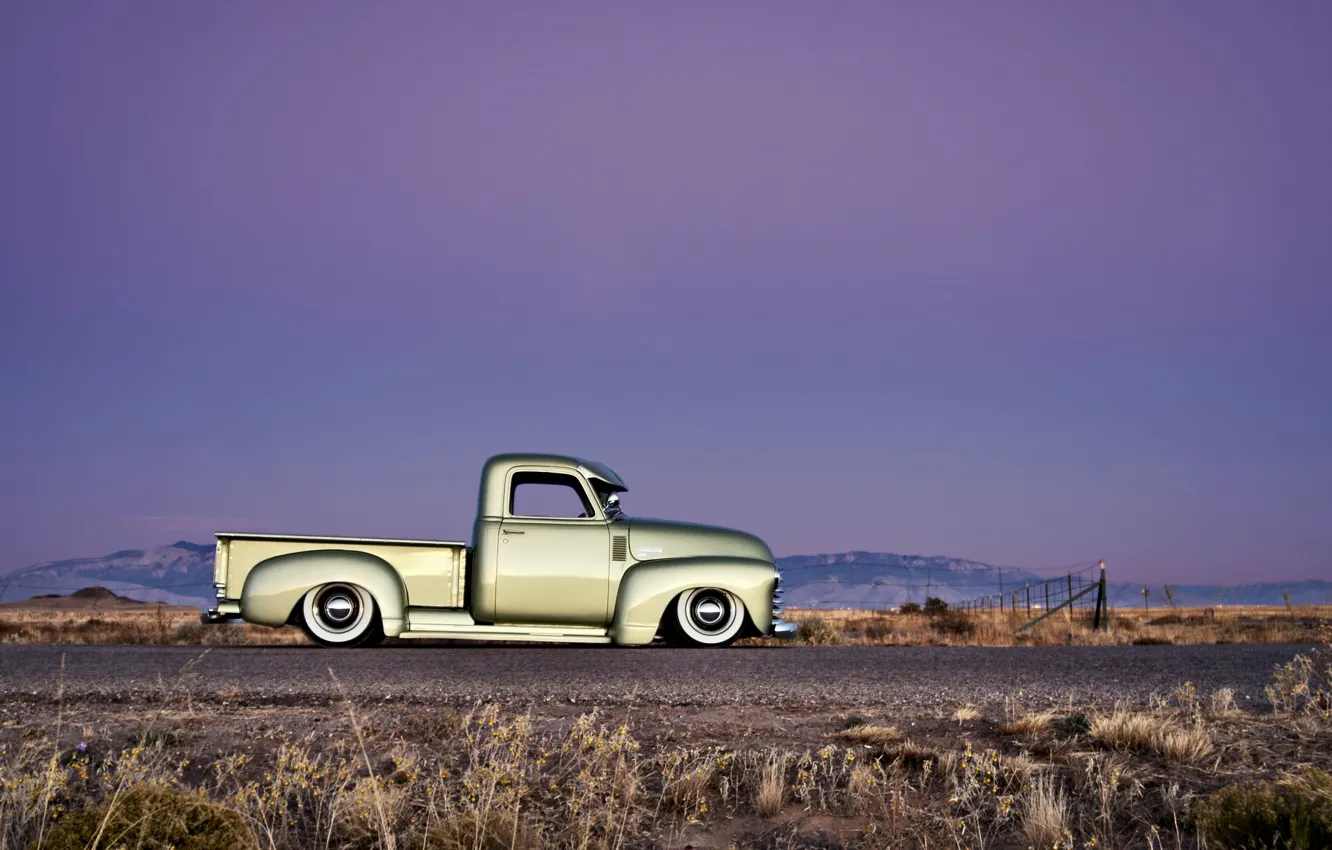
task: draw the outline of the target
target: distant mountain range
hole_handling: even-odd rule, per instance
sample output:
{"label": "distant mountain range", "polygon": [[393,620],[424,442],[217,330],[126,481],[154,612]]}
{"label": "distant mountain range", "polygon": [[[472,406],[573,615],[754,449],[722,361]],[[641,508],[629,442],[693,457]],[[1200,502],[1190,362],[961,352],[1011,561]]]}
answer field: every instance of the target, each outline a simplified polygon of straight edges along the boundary
{"label": "distant mountain range", "polygon": [[[792,607],[825,608],[894,608],[906,602],[922,602],[931,595],[949,602],[1003,594],[1009,602],[1015,589],[1025,605],[1025,587],[1031,586],[1033,607],[1042,599],[1042,582],[1054,580],[1067,583],[1069,573],[1035,572],[1014,567],[1004,567],[943,556],[928,556],[854,551],[845,553],[779,557],[786,604]],[[1332,582],[1320,580],[1234,585],[1172,585],[1175,606],[1257,605],[1285,605],[1285,593],[1295,605],[1332,604]],[[1107,581],[1110,607],[1143,607],[1143,584]],[[1074,592],[1096,580],[1099,570],[1093,563],[1072,570]],[[1167,606],[1164,585],[1148,585],[1150,607]]]}
{"label": "distant mountain range", "polygon": [[[1011,600],[1011,592],[1031,584],[1034,604],[1040,597],[1042,581],[1062,576],[947,557],[853,551],[844,553],[779,557],[787,606],[817,608],[894,608],[906,602],[922,602],[931,595],[950,602],[1003,593]],[[14,601],[52,593],[67,594],[85,587],[99,586],[138,600],[183,605],[211,604],[214,545],[182,542],[147,550],[123,550],[103,557],[66,560],[37,564],[0,577],[0,601]],[[1229,585],[1182,585],[1175,587],[1174,604],[1184,606],[1249,605],[1283,605],[1287,593],[1293,605],[1332,604],[1332,581],[1308,580],[1299,582]],[[1143,606],[1142,584],[1110,581],[1109,592],[1111,607]],[[1150,606],[1166,606],[1163,585],[1151,585]],[[1075,575],[1075,589],[1095,579],[1095,568]]]}
{"label": "distant mountain range", "polygon": [[100,586],[121,595],[144,601],[183,605],[204,605],[212,602],[214,546],[179,541],[173,544],[146,550],[122,550],[102,557],[74,559],[36,564],[0,577],[0,601],[21,600],[44,594],[68,594],[83,587]]}

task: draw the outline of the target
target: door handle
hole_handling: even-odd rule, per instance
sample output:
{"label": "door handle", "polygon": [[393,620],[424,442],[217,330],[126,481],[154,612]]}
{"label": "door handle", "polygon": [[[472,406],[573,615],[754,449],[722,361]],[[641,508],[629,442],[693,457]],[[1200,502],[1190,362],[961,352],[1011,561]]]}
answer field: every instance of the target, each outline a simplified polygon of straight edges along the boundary
{"label": "door handle", "polygon": [[502,534],[509,535],[513,534],[518,535],[525,534],[525,531],[517,531],[506,529],[502,529]]}

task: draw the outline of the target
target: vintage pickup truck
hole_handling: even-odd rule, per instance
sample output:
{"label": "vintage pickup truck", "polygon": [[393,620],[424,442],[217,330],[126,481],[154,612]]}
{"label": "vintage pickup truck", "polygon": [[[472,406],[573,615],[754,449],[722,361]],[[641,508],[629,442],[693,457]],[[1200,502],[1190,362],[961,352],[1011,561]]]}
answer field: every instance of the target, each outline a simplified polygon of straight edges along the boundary
{"label": "vintage pickup truck", "polygon": [[630,645],[648,644],[659,636],[678,646],[725,646],[744,636],[795,637],[795,625],[780,620],[780,577],[768,545],[753,535],[718,527],[629,517],[621,511],[618,495],[628,489],[617,474],[602,464],[562,455],[508,454],[492,457],[484,464],[471,546],[461,542],[217,533],[214,580],[218,604],[200,614],[204,623],[247,622],[276,627],[296,623],[318,644],[342,647],[368,646],[388,637],[559,642]]}

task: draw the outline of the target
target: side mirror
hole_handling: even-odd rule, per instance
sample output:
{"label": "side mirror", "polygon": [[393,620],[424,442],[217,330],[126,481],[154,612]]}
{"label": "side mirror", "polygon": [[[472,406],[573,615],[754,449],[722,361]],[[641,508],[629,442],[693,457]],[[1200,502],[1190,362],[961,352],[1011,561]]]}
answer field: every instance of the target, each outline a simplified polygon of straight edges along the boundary
{"label": "side mirror", "polygon": [[621,514],[622,510],[619,504],[618,494],[613,493],[608,496],[605,511],[607,517],[613,519]]}

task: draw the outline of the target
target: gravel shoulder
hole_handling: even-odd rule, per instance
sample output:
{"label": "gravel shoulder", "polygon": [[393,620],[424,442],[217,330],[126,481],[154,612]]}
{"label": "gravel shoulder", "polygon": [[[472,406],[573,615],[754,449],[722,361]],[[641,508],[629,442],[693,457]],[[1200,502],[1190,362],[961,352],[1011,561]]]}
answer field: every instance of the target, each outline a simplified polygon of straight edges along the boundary
{"label": "gravel shoulder", "polygon": [[1120,701],[1142,705],[1188,681],[1203,695],[1221,687],[1233,688],[1239,708],[1263,706],[1263,693],[1273,669],[1309,647],[1301,645],[1142,646],[1119,647],[736,647],[719,650],[584,647],[432,645],[425,644],[358,650],[329,650],[312,647],[181,647],[0,645],[0,701],[24,703],[70,702],[147,703],[169,696],[235,705],[321,705],[346,694],[357,700],[464,706],[481,700],[512,705],[769,706],[791,710],[865,706],[916,713],[964,704],[993,706],[1018,695],[1028,705],[1107,705]]}

